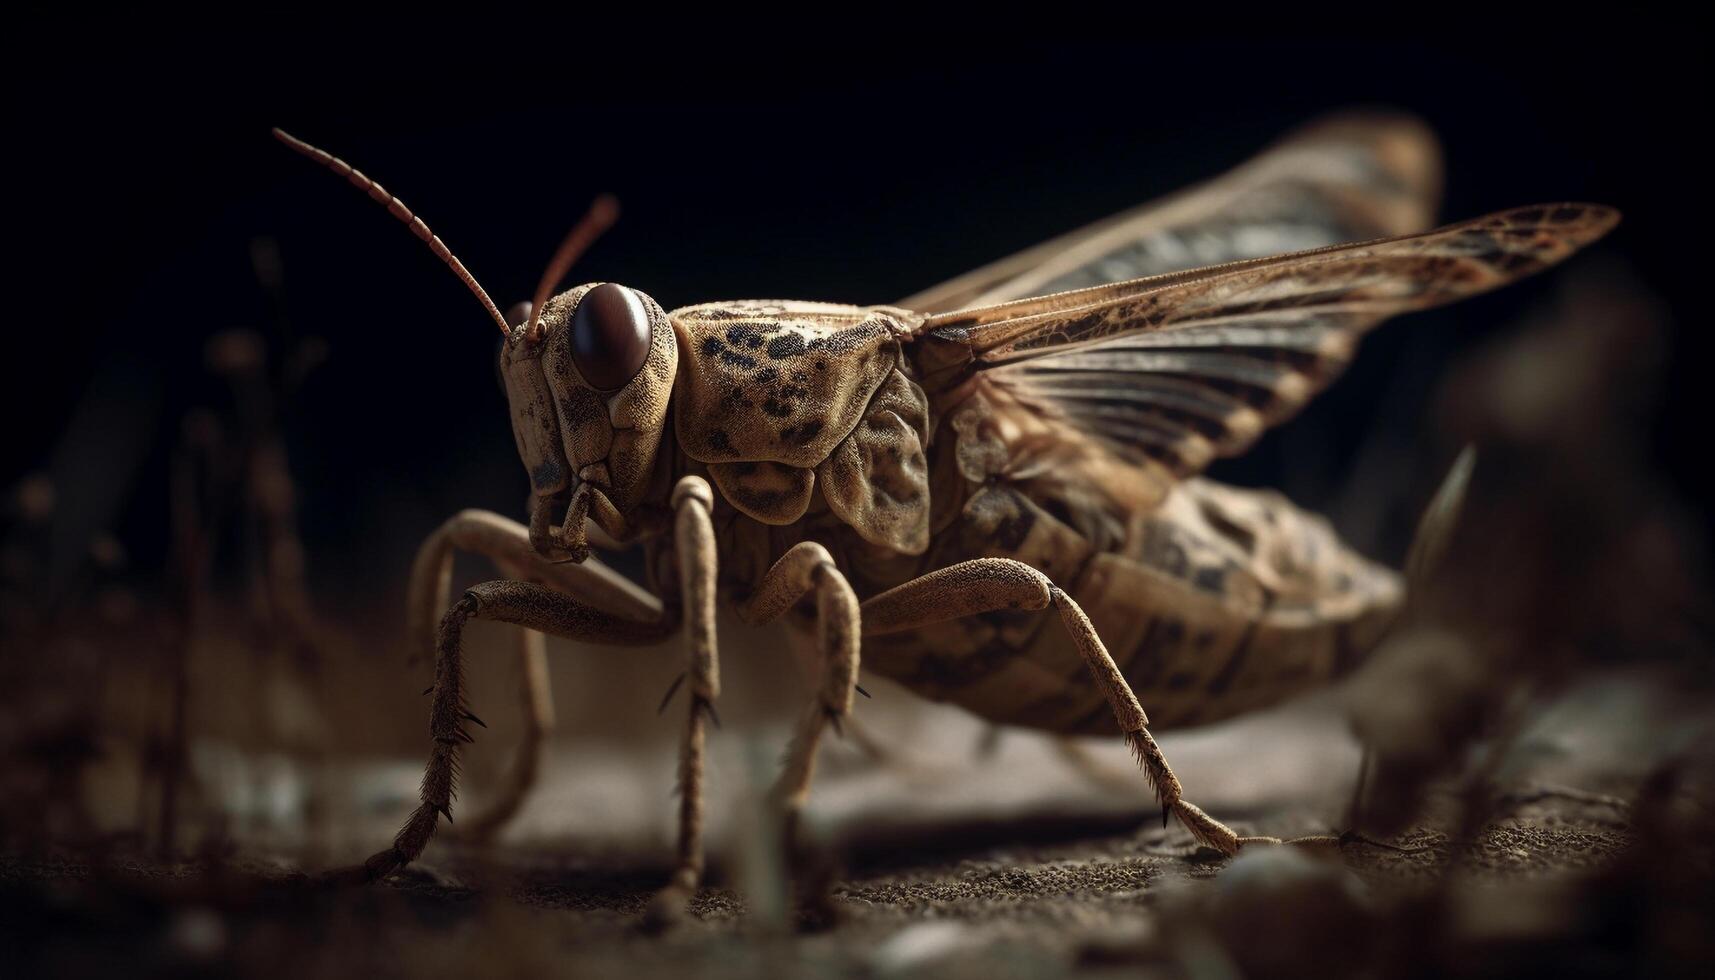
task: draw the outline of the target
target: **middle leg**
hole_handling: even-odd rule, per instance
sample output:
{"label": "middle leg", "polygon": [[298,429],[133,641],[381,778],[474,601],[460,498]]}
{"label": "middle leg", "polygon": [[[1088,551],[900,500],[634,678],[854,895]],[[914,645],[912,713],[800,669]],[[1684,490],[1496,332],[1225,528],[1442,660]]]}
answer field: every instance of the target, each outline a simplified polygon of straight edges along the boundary
{"label": "middle leg", "polygon": [[793,841],[795,824],[806,800],[814,772],[815,755],[823,729],[830,726],[840,733],[842,720],[849,715],[857,686],[860,652],[860,608],[852,588],[822,544],[804,541],[785,552],[772,566],[739,611],[742,618],[751,625],[764,625],[785,613],[808,592],[816,593],[816,639],[821,671],[817,689],[799,721],[788,750],[784,766],[772,792],[772,801],[782,814],[787,842]]}

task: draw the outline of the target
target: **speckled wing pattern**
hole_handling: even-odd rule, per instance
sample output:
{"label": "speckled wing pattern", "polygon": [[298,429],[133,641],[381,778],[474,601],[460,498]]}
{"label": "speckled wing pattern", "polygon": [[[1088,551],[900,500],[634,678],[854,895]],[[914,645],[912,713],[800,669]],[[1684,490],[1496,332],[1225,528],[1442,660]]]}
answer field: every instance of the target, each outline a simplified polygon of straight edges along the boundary
{"label": "speckled wing pattern", "polygon": [[1154,462],[1179,479],[1197,473],[1217,458],[1246,450],[1266,428],[1287,418],[1340,373],[1362,334],[1390,317],[1483,293],[1552,265],[1612,229],[1620,216],[1611,208],[1585,204],[1554,204],[1515,209],[1425,232],[1151,277],[931,316],[915,332],[968,350],[972,360],[960,372],[1014,410],[1096,440],[1122,460],[1146,466]]}

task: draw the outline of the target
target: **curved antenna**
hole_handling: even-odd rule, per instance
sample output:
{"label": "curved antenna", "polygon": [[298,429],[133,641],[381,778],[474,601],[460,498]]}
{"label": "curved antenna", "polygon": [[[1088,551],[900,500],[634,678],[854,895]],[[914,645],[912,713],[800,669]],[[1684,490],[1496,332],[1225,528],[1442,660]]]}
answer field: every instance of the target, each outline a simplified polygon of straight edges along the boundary
{"label": "curved antenna", "polygon": [[510,328],[490,297],[470,272],[429,227],[398,199],[377,183],[341,159],[294,137],[277,127],[272,130],[273,137],[289,147],[340,175],[381,204],[394,216],[406,224],[415,235],[429,245],[431,249],[477,297],[504,336],[510,336]]}
{"label": "curved antenna", "polygon": [[616,222],[619,214],[618,200],[609,194],[602,194],[595,199],[586,213],[562,241],[541,277],[532,300],[529,327],[525,335],[532,342],[539,340],[541,331],[541,313],[549,296],[582,253],[602,234]]}

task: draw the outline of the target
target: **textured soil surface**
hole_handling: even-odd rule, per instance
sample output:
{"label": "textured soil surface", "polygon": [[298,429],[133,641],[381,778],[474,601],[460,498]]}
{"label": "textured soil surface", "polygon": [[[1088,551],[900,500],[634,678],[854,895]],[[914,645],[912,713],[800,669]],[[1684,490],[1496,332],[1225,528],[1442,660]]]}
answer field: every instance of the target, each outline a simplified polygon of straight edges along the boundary
{"label": "textured soil surface", "polygon": [[[914,975],[1003,977],[1126,972],[1141,964],[1178,972],[1186,963],[1157,933],[1183,909],[1248,888],[1275,901],[1319,900],[1329,886],[1361,908],[1426,886],[1448,855],[1444,839],[1429,833],[1410,835],[1400,843],[1431,847],[1411,855],[1356,846],[1326,863],[1289,855],[1250,855],[1231,863],[1203,854],[1171,855],[1158,829],[1073,840],[981,847],[960,856],[895,851],[890,861],[848,868],[818,904],[831,910],[831,921],[799,909],[783,930],[758,922],[731,884],[718,883],[697,895],[689,920],[659,935],[643,928],[644,911],[662,870],[586,853],[442,853],[440,861],[369,888],[328,887],[273,867],[244,862],[219,873],[194,865],[125,864],[103,871],[72,862],[9,862],[3,870],[11,927],[40,926],[9,940],[51,972],[126,973],[140,962],[164,971],[203,966],[266,975],[467,971],[621,976]],[[1520,880],[1602,868],[1626,848],[1627,834],[1583,804],[1565,800],[1539,808],[1529,822],[1493,828],[1467,856],[1474,879]]]}
{"label": "textured soil surface", "polygon": [[[806,836],[819,843],[789,876],[750,804],[744,772],[766,771],[750,738],[735,735],[711,768],[729,787],[715,795],[711,875],[682,922],[660,933],[645,928],[645,908],[666,874],[672,802],[638,772],[669,767],[670,758],[625,760],[621,749],[556,744],[544,785],[498,844],[478,847],[443,833],[421,862],[381,883],[355,887],[328,883],[319,872],[385,840],[416,768],[406,760],[379,762],[361,782],[378,793],[363,834],[317,857],[260,840],[229,839],[221,853],[172,865],[126,858],[123,852],[10,856],[0,866],[8,958],[49,974],[208,972],[307,976],[396,973],[639,976],[982,976],[1292,973],[1308,962],[1330,967],[1407,961],[1417,922],[1435,921],[1442,967],[1475,975],[1503,971],[1518,958],[1624,969],[1590,951],[1593,882],[1634,862],[1637,820],[1629,802],[1651,760],[1634,746],[1675,731],[1663,692],[1624,680],[1569,693],[1510,749],[1498,816],[1468,842],[1428,826],[1452,798],[1432,798],[1427,823],[1381,847],[1354,841],[1336,849],[1252,848],[1233,861],[1199,850],[1177,826],[1164,829],[1139,780],[1128,796],[1123,748],[1092,743],[1082,772],[1043,739],[1010,731],[995,744],[976,723],[951,715],[919,720],[912,744],[943,744],[942,754],[877,764],[839,747],[826,753]],[[1313,702],[1223,728],[1162,738],[1164,748],[1202,803],[1246,832],[1287,836],[1327,831],[1349,795],[1358,752]]]}

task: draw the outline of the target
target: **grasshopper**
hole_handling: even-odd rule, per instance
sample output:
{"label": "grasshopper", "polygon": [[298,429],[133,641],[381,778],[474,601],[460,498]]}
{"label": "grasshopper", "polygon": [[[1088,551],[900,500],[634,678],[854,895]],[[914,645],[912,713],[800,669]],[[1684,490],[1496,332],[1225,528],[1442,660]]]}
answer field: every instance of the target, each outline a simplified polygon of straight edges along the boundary
{"label": "grasshopper", "polygon": [[[353,182],[411,227],[474,293],[505,338],[498,362],[533,499],[527,526],[489,512],[461,512],[429,537],[415,563],[407,606],[414,644],[435,654],[428,761],[417,806],[390,846],[365,863],[371,877],[416,860],[452,806],[460,746],[477,720],[465,703],[460,635],[473,618],[523,626],[531,738],[549,726],[541,634],[620,645],[657,642],[683,629],[690,703],[681,745],[677,866],[655,907],[681,908],[701,882],[705,732],[720,691],[715,612],[722,597],[753,625],[788,616],[813,635],[822,675],[791,741],[771,799],[789,821],[806,802],[819,738],[851,714],[860,664],[989,720],[1063,734],[1122,733],[1161,805],[1203,843],[1229,855],[1251,842],[1192,804],[1150,733],[1151,724],[1200,724],[1272,704],[1343,674],[1361,660],[1402,608],[1403,579],[1346,548],[1327,523],[1272,493],[1226,487],[1198,476],[1215,459],[1239,454],[1338,376],[1362,334],[1388,318],[1485,292],[1559,262],[1618,223],[1613,208],[1571,203],[1518,208],[1426,232],[1440,183],[1435,141],[1411,119],[1377,115],[1339,117],[1302,131],[1223,179],[1065,236],[890,306],[766,300],[706,303],[665,311],[647,293],[608,281],[553,293],[572,262],[614,215],[601,201],[552,259],[531,301],[504,317],[474,277],[410,209],[348,164],[277,130],[277,138]],[[448,599],[454,549],[489,555],[506,575]],[[591,548],[642,545],[648,591],[591,558]]]}

